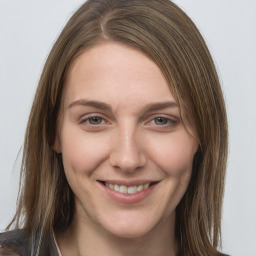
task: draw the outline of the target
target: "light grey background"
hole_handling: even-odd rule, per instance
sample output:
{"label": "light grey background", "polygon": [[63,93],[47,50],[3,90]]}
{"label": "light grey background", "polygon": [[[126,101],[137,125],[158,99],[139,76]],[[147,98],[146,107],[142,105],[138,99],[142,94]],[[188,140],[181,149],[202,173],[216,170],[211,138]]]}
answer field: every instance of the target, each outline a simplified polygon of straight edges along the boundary
{"label": "light grey background", "polygon": [[[256,0],[175,0],[177,4],[184,9],[197,25],[204,36],[216,63],[220,76],[227,105],[230,128],[230,151],[225,194],[223,222],[223,251],[234,256],[256,256],[256,149],[256,56]],[[22,145],[27,120],[35,89],[45,60],[53,44],[62,28],[74,11],[83,1],[79,0],[40,0],[0,0],[0,230],[3,230],[11,219],[15,211],[15,205],[18,188],[18,181],[20,157],[16,160],[17,155]]]}

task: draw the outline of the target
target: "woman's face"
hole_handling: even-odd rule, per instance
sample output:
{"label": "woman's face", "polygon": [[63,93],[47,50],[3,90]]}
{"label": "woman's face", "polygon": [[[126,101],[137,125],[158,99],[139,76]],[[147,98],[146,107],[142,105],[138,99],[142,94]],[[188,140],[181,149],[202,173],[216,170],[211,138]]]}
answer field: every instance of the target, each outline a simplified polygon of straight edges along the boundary
{"label": "woman's face", "polygon": [[156,229],[170,229],[170,223],[175,223],[175,209],[185,192],[190,179],[194,155],[197,150],[198,144],[192,135],[186,129],[180,119],[180,111],[164,77],[157,65],[138,50],[117,43],[109,42],[91,48],[80,55],[71,68],[63,97],[63,116],[58,137],[55,143],[55,149],[62,154],[64,167],[66,176],[75,197],[75,217],[87,225],[99,230],[104,230],[118,236],[125,237],[139,237],[147,234]]}

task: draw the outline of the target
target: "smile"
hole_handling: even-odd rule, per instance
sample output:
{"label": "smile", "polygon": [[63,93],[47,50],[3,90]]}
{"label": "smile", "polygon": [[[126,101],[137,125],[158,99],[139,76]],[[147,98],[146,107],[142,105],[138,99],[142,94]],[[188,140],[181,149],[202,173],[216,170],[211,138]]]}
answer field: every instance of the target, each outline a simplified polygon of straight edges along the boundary
{"label": "smile", "polygon": [[109,181],[103,181],[97,180],[100,187],[106,196],[119,203],[126,204],[132,204],[137,203],[147,198],[151,194],[154,189],[160,182],[161,181],[157,181],[151,182],[149,180],[145,181],[132,182],[124,181],[113,181],[115,180]]}
{"label": "smile", "polygon": [[125,194],[134,194],[141,191],[146,189],[149,188],[150,184],[150,183],[143,184],[131,186],[121,185],[105,183],[104,185],[112,190]]}

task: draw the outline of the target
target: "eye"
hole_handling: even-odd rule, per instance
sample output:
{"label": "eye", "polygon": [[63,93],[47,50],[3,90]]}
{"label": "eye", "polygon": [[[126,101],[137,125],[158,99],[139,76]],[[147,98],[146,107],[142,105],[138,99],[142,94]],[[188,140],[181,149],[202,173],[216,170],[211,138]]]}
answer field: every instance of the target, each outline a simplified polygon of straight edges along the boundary
{"label": "eye", "polygon": [[83,127],[91,128],[95,129],[95,128],[99,129],[98,128],[102,127],[108,123],[105,118],[99,115],[95,114],[89,114],[85,116],[80,120],[80,122],[79,123],[83,125]]}
{"label": "eye", "polygon": [[89,124],[94,125],[98,125],[102,123],[103,122],[103,118],[98,116],[92,116],[94,117],[89,117],[87,120]]}
{"label": "eye", "polygon": [[163,117],[157,117],[153,119],[155,120],[154,121],[156,125],[165,125],[169,123],[170,121],[170,119]]}
{"label": "eye", "polygon": [[167,117],[163,115],[156,115],[150,119],[147,123],[151,129],[156,129],[158,132],[159,130],[163,131],[163,129],[167,131],[174,129],[179,123],[179,120],[176,118],[169,115]]}
{"label": "eye", "polygon": [[83,130],[90,132],[97,132],[102,131],[107,129],[111,126],[111,122],[109,122],[106,118],[101,116],[96,113],[92,113],[84,116],[83,116],[79,122],[79,124]]}

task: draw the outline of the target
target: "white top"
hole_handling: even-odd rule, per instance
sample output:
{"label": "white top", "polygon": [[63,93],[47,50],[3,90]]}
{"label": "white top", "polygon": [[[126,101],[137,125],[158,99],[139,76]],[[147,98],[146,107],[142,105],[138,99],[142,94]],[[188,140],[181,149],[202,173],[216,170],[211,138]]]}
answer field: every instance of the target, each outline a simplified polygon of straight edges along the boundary
{"label": "white top", "polygon": [[58,245],[55,237],[55,235],[53,232],[53,236],[56,247],[58,252],[59,256],[63,256],[62,255],[61,253]]}

